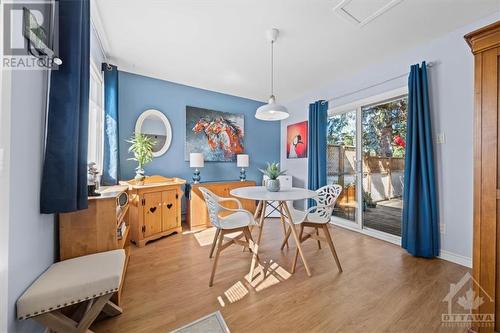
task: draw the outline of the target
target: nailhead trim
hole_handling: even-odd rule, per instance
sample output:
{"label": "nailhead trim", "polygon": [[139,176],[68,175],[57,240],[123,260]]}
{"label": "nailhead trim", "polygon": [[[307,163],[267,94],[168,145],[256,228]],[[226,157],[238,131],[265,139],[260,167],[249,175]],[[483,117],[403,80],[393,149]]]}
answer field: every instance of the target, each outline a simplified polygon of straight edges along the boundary
{"label": "nailhead trim", "polygon": [[[33,313],[34,314],[27,314],[23,316],[18,317],[18,320],[26,320],[32,317],[42,314],[46,312],[51,312],[60,308],[68,306],[68,303],[64,303],[63,305],[57,305],[55,308],[53,307],[48,308],[48,310],[42,309]],[[77,303],[79,303],[83,301],[95,298],[99,296],[105,295],[113,292],[117,292],[120,288],[116,288],[114,289],[106,290],[97,294],[93,295],[93,297],[87,297],[83,300],[73,301],[75,300],[69,301],[71,305]]]}

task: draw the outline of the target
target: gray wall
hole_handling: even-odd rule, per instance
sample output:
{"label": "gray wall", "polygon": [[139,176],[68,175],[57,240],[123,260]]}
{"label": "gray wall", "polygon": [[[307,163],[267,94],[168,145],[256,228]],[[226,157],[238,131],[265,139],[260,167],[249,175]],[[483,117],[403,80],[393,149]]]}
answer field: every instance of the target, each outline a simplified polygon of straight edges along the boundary
{"label": "gray wall", "polygon": [[45,106],[47,83],[47,72],[39,70],[13,70],[11,78],[11,126],[10,170],[9,237],[7,315],[8,322],[7,327],[8,332],[42,332],[43,328],[31,320],[19,322],[16,318],[16,300],[34,280],[54,262],[55,258],[56,227],[54,215],[40,215],[39,210],[39,198],[42,167],[45,118]]}
{"label": "gray wall", "polygon": [[40,215],[39,210],[39,199],[43,152],[44,134],[45,100],[47,76],[45,72],[39,71],[13,71],[12,76],[11,122],[11,141],[10,206],[9,249],[8,296],[8,332],[30,332],[42,329],[31,320],[19,322],[15,318],[16,311],[15,306],[16,300],[33,281],[55,261],[55,224],[53,215]]}
{"label": "gray wall", "polygon": [[[281,123],[282,136],[281,155],[282,166],[294,176],[296,185],[307,185],[307,159],[286,159],[285,142],[287,125],[307,119],[308,104],[318,99],[327,99],[361,89],[397,76],[408,71],[410,65],[424,60],[438,63],[429,70],[431,108],[434,134],[444,131],[446,139],[445,144],[435,146],[440,222],[446,224],[446,230],[442,237],[442,250],[465,262],[470,262],[472,247],[472,218],[473,112],[473,57],[463,37],[466,33],[500,19],[498,14],[461,28],[435,40],[410,51],[395,55],[386,59],[381,59],[378,65],[363,69],[356,74],[335,81],[326,86],[306,94],[292,101],[285,103],[291,113],[290,118]],[[379,94],[407,85],[407,76],[379,86],[333,101],[338,106]]]}

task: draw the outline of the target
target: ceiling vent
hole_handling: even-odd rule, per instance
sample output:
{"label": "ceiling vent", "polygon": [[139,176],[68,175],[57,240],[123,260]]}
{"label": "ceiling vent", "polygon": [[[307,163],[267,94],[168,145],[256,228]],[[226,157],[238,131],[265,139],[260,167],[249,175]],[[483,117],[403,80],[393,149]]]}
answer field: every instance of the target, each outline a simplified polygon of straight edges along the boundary
{"label": "ceiling vent", "polygon": [[359,0],[343,0],[334,8],[334,12],[336,13],[346,20],[355,25],[360,27],[365,25],[379,16],[385,13],[404,0],[373,0],[369,1]]}

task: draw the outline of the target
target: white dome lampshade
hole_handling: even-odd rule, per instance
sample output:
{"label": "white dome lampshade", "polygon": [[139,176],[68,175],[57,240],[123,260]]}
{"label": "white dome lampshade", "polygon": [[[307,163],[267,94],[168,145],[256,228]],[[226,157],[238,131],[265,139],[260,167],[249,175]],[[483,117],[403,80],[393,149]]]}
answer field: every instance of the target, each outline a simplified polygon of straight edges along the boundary
{"label": "white dome lampshade", "polygon": [[276,103],[275,97],[271,96],[268,103],[260,107],[256,110],[255,117],[260,120],[269,121],[274,121],[283,120],[289,117],[288,111],[286,107],[280,104]]}
{"label": "white dome lampshade", "polygon": [[276,99],[274,95],[274,44],[276,41],[279,34],[279,30],[274,28],[267,31],[267,37],[271,45],[271,64],[270,79],[271,95],[269,99],[268,103],[260,107],[256,110],[255,117],[260,120],[269,121],[278,121],[283,120],[289,117],[289,114],[286,107],[280,104],[276,103]]}

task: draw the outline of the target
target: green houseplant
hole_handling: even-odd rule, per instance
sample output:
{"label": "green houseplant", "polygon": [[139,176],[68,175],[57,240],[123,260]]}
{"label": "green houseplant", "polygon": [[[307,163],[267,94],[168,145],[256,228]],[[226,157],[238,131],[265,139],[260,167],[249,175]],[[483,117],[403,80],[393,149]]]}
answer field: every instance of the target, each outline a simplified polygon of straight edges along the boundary
{"label": "green houseplant", "polygon": [[144,166],[153,160],[153,148],[156,143],[155,140],[148,136],[141,133],[134,133],[130,139],[125,141],[131,144],[128,151],[134,154],[134,157],[128,159],[131,160],[137,161],[138,165],[136,168],[136,175],[134,179],[139,182],[143,182],[145,178],[144,171]]}
{"label": "green houseplant", "polygon": [[286,170],[280,172],[279,163],[276,162],[272,163],[267,162],[267,167],[265,170],[261,169],[258,170],[269,178],[269,179],[265,181],[265,186],[268,191],[274,192],[278,192],[280,189],[280,185],[278,177],[286,174]]}
{"label": "green houseplant", "polygon": [[366,192],[363,188],[363,195],[362,193],[363,199],[363,211],[364,211],[368,208],[376,208],[377,206],[377,205],[373,200],[371,194],[372,193]]}

